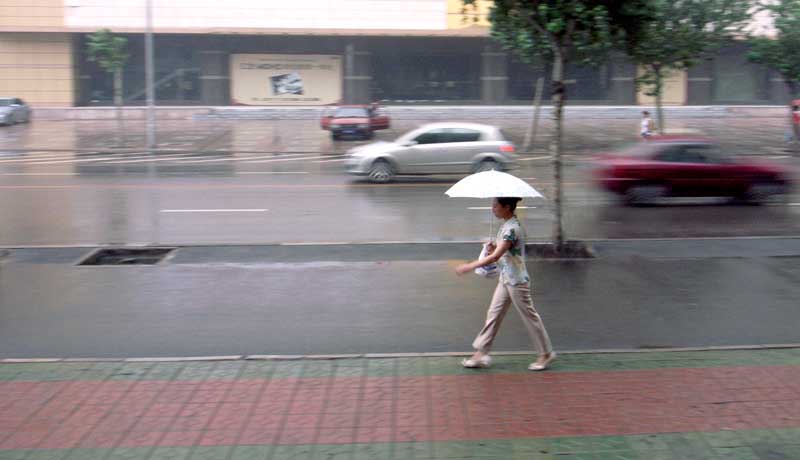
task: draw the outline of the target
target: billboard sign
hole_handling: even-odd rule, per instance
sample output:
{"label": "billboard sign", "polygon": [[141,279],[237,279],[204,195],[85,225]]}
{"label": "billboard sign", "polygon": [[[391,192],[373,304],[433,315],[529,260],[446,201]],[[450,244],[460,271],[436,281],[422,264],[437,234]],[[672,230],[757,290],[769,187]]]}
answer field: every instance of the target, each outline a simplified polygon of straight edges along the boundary
{"label": "billboard sign", "polygon": [[335,55],[293,55],[271,54],[233,54],[230,59],[231,91],[232,103],[239,105],[321,105],[339,103],[342,97],[342,57]]}

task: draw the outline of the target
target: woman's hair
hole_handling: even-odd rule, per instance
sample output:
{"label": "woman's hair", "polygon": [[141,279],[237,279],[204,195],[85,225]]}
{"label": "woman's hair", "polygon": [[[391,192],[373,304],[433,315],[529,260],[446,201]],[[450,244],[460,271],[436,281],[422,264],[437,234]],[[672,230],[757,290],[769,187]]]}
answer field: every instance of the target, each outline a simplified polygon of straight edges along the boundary
{"label": "woman's hair", "polygon": [[517,203],[522,199],[517,197],[497,197],[497,201],[501,206],[510,208],[511,212],[515,211]]}

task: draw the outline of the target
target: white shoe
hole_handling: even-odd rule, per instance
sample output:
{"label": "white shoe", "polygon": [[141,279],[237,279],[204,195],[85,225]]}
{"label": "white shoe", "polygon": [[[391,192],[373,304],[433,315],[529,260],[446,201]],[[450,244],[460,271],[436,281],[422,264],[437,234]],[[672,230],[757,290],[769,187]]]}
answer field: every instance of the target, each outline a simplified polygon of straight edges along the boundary
{"label": "white shoe", "polygon": [[462,366],[466,368],[487,368],[491,366],[492,359],[489,355],[485,355],[485,356],[476,360],[471,358],[465,359],[461,362]]}
{"label": "white shoe", "polygon": [[556,359],[557,355],[555,352],[551,352],[549,357],[542,362],[536,362],[532,363],[528,366],[528,370],[535,371],[541,371],[546,370],[555,359]]}

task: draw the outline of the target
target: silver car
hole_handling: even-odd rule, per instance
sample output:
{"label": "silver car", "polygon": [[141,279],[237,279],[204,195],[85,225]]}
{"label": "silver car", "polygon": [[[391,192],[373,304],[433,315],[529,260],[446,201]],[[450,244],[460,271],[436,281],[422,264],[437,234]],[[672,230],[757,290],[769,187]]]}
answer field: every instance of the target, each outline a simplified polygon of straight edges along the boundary
{"label": "silver car", "polygon": [[12,125],[16,123],[27,122],[30,120],[30,109],[20,98],[0,97],[0,124],[7,125]]}
{"label": "silver car", "polygon": [[435,123],[423,126],[400,137],[393,142],[377,142],[351,149],[345,163],[347,172],[356,175],[367,176],[370,181],[380,183],[389,182],[397,175],[458,174],[465,174],[494,169],[499,171],[513,169],[515,162],[515,149],[513,144],[507,140],[499,128],[482,124],[466,123]]}

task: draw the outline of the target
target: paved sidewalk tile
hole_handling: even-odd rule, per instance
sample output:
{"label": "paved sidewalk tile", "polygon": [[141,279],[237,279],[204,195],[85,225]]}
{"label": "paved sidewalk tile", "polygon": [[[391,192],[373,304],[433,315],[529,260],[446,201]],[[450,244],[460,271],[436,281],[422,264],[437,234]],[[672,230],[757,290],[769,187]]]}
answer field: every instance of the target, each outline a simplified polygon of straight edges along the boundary
{"label": "paved sidewalk tile", "polygon": [[0,365],[0,460],[100,460],[459,459],[468,458],[487,459],[800,459],[800,349],[776,349],[563,355],[548,372],[534,373],[525,370],[532,356],[497,356],[491,370],[461,369],[457,357],[419,357],[360,359],[276,361],[7,363]]}

